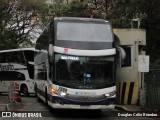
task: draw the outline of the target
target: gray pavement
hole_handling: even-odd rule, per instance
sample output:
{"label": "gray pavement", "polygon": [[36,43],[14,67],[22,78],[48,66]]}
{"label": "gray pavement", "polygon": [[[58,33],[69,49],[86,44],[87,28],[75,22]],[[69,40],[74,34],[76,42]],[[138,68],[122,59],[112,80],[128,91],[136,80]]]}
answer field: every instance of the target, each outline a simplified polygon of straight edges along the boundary
{"label": "gray pavement", "polygon": [[42,102],[37,102],[36,98],[34,97],[22,97],[22,106],[16,109],[20,112],[25,111],[36,111],[34,112],[40,111],[44,111],[51,117],[34,118],[0,118],[0,120],[45,120],[43,119],[48,120],[92,120],[90,119],[95,120],[129,120],[159,120],[159,118],[151,117],[118,117],[118,113],[121,113],[121,111],[115,110],[112,111],[104,110],[100,113],[97,113],[97,111],[88,111],[84,110],[80,111],[76,110],[62,110],[54,112],[49,112],[49,111],[46,105]]}
{"label": "gray pavement", "polygon": [[135,112],[141,111],[145,111],[141,106],[135,105],[117,105],[114,107],[118,110],[124,111],[127,112],[132,112],[137,111]]}

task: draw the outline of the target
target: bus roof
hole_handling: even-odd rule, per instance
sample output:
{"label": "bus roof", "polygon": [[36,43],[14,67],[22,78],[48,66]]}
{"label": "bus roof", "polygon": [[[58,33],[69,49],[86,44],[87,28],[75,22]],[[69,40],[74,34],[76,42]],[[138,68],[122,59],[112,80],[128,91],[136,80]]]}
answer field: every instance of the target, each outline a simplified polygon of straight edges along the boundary
{"label": "bus roof", "polygon": [[35,51],[35,48],[17,48],[19,49],[14,49],[4,50],[0,50],[0,53],[5,52],[20,51],[21,50],[30,50]]}
{"label": "bus roof", "polygon": [[67,20],[72,21],[86,21],[99,22],[109,23],[109,21],[101,19],[89,18],[75,17],[57,17],[53,19],[56,20],[64,20],[69,21]]}

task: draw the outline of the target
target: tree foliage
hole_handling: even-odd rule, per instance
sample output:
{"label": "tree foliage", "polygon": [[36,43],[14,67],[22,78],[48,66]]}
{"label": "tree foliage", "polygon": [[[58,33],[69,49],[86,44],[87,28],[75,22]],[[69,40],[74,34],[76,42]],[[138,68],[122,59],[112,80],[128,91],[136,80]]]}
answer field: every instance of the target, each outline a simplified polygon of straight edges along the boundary
{"label": "tree foliage", "polygon": [[143,16],[141,16],[141,27],[145,29],[146,29],[147,46],[146,49],[148,55],[150,55],[151,67],[152,68],[160,68],[160,51],[159,47],[160,43],[160,38],[159,34],[160,30],[160,22],[159,24],[160,18],[160,6],[159,8],[160,4],[160,1],[158,0],[141,0],[141,1],[139,0],[139,4],[138,8],[141,13],[143,13]]}
{"label": "tree foliage", "polygon": [[18,48],[24,46],[31,46],[32,44],[31,39],[33,39],[32,36],[34,34],[30,34],[32,33],[36,30],[35,29],[39,24],[39,23],[38,19],[34,19],[43,3],[43,1],[41,0],[26,0],[28,1],[22,0],[1,0],[0,3],[0,16],[1,14],[0,21],[0,49],[9,49]]}
{"label": "tree foliage", "polygon": [[[105,19],[111,21],[113,28],[130,28],[131,26],[131,20],[135,18],[140,18],[141,20],[141,26],[139,27],[146,29],[147,37],[147,44],[146,49],[148,55],[149,53],[151,60],[151,67],[155,68],[155,66],[158,66],[160,62],[160,48],[159,50],[160,41],[159,37],[160,27],[159,20],[160,22],[160,14],[159,16],[160,10],[160,1],[158,0],[73,0],[69,2],[66,4],[65,0],[55,0],[49,5],[48,10],[49,11],[45,11],[50,17],[51,19],[56,16],[60,16],[81,17],[91,17]],[[153,53],[154,50],[154,55]]]}

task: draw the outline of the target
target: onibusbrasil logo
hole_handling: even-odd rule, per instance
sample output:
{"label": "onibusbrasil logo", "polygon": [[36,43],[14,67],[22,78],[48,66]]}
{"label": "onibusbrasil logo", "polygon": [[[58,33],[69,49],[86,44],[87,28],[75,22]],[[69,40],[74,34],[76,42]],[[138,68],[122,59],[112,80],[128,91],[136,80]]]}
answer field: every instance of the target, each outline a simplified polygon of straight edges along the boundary
{"label": "onibusbrasil logo", "polygon": [[2,117],[42,117],[42,114],[39,112],[2,112]]}

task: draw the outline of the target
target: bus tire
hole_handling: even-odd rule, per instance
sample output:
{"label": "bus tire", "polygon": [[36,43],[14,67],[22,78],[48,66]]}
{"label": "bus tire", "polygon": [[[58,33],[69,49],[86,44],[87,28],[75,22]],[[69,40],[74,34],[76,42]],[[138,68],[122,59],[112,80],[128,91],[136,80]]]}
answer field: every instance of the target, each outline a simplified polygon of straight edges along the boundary
{"label": "bus tire", "polygon": [[28,89],[26,85],[23,85],[22,88],[22,92],[25,97],[28,97],[29,96]]}
{"label": "bus tire", "polygon": [[37,98],[37,85],[36,83],[34,87],[35,95]]}
{"label": "bus tire", "polygon": [[46,87],[45,94],[45,102],[48,108],[49,112],[53,113],[51,112],[53,112],[53,108],[48,104],[48,98],[47,89]]}
{"label": "bus tire", "polygon": [[95,110],[95,111],[97,115],[101,115],[102,114],[102,110]]}
{"label": "bus tire", "polygon": [[48,108],[49,112],[53,113],[54,111],[54,109],[50,106],[48,104]]}
{"label": "bus tire", "polygon": [[48,107],[48,99],[47,88],[45,91],[45,102]]}
{"label": "bus tire", "polygon": [[37,102],[42,102],[42,101],[37,95]]}

